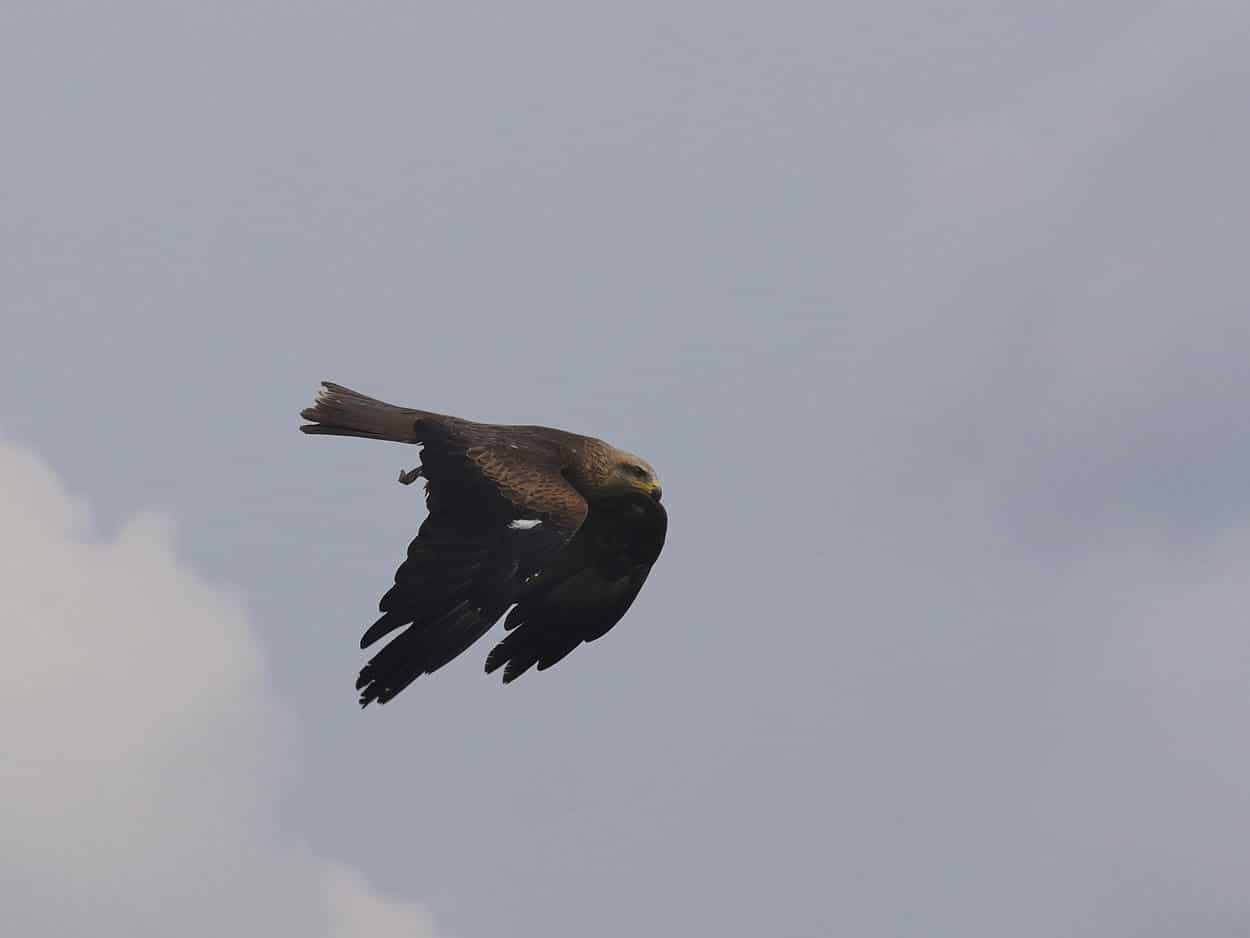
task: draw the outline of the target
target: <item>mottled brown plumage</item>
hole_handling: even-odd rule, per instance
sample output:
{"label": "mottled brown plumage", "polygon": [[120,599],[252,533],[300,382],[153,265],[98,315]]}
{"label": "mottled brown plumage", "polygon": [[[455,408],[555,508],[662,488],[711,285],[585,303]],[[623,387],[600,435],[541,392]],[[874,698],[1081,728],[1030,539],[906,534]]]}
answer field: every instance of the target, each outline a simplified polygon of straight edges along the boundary
{"label": "mottled brown plumage", "polygon": [[363,633],[362,648],[403,629],[366,664],[357,680],[361,704],[387,702],[421,674],[432,672],[463,652],[507,612],[507,635],[487,657],[487,672],[503,667],[505,684],[536,665],[540,671],[562,659],[581,643],[602,636],[624,615],[642,586],[664,543],[667,521],[654,471],[646,461],[597,439],[547,427],[492,425],[386,403],[325,381],[314,406],[303,411],[305,433],[374,438],[422,445],[420,467],[400,475],[403,484],[425,477],[428,514],[380,605],[381,617]]}

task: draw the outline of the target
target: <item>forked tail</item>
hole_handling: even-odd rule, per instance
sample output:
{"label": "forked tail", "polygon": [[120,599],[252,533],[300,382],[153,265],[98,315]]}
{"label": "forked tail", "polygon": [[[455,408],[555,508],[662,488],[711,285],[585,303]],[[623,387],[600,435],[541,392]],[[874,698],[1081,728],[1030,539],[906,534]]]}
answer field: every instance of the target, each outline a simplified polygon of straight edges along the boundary
{"label": "forked tail", "polygon": [[311,422],[300,427],[303,433],[359,437],[409,443],[418,442],[416,423],[426,412],[397,406],[372,398],[353,390],[331,382],[323,382],[313,407],[302,410],[301,417]]}

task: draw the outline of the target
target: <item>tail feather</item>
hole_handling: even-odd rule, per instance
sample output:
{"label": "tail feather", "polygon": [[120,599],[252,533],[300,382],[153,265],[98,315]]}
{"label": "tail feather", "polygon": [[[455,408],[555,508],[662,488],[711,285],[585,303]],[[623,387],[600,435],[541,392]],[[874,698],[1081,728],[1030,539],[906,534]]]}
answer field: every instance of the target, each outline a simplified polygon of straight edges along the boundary
{"label": "tail feather", "polygon": [[410,443],[418,442],[417,423],[427,412],[392,405],[331,382],[323,382],[313,407],[302,410],[301,417],[311,422],[300,427],[303,433],[360,437]]}

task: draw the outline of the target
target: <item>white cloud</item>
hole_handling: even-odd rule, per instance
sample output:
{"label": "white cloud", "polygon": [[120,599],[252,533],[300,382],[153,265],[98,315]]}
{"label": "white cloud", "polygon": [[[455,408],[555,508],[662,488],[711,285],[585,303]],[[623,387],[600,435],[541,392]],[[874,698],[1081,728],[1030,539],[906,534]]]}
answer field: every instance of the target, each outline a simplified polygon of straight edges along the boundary
{"label": "white cloud", "polygon": [[7,808],[0,853],[0,901],[14,934],[162,935],[293,934],[345,938],[368,934],[434,936],[437,929],[424,905],[382,897],[356,871],[284,841],[272,818],[285,760],[286,718],[267,688],[264,656],[241,599],[203,581],[177,559],[171,519],[140,513],[109,540],[97,536],[87,504],[69,497],[50,468],[21,448],[0,443],[0,601],[5,637],[4,673],[0,686],[0,735],[7,751],[0,765],[0,799]]}

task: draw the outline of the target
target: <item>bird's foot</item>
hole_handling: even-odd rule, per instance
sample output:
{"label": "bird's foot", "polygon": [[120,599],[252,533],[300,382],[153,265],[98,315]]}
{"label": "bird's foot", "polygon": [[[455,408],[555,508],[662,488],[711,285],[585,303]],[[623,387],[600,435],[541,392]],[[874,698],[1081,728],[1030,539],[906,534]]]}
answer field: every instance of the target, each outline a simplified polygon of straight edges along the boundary
{"label": "bird's foot", "polygon": [[401,471],[398,478],[399,483],[406,485],[410,485],[420,477],[422,473],[421,467],[419,466],[409,470]]}

